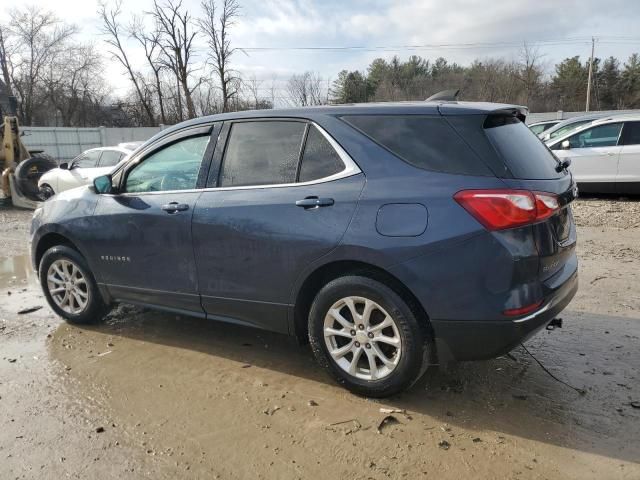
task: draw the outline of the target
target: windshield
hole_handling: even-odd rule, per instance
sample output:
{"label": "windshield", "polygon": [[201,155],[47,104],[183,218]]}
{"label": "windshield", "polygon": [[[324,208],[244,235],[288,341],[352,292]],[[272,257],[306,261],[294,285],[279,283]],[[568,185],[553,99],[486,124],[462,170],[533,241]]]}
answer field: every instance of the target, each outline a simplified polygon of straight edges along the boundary
{"label": "windshield", "polygon": [[565,125],[552,131],[549,131],[549,136],[548,140],[561,137],[582,126],[593,121],[593,119],[588,119],[590,120],[585,120],[577,121],[567,125]]}

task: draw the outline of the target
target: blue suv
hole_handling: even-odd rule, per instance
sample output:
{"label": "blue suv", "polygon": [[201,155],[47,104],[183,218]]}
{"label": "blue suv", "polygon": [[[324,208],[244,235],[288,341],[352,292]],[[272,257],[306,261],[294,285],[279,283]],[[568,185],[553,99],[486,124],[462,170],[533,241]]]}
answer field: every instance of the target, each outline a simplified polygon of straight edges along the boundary
{"label": "blue suv", "polygon": [[484,103],[420,102],[356,105],[223,114],[183,122],[151,138],[110,175],[96,178],[92,186],[66,191],[47,200],[35,213],[31,228],[32,258],[51,309],[71,323],[100,321],[114,302],[127,302],[184,314],[256,327],[308,339],[319,363],[350,391],[373,397],[389,396],[411,386],[427,365],[500,356],[545,326],[570,302],[577,289],[576,232],[569,205],[578,193],[570,173],[522,122],[526,110],[518,106]]}

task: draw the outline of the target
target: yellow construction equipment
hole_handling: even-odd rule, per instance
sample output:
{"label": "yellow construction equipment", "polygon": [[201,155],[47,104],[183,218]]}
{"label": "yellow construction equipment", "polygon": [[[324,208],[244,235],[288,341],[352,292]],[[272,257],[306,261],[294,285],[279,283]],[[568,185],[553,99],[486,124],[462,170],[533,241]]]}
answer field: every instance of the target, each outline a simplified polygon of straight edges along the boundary
{"label": "yellow construction equipment", "polygon": [[5,203],[9,198],[15,207],[35,209],[40,198],[37,185],[37,181],[43,173],[56,166],[55,161],[50,157],[39,152],[29,151],[22,141],[17,116],[5,116],[0,131],[0,169],[2,173],[1,186]]}

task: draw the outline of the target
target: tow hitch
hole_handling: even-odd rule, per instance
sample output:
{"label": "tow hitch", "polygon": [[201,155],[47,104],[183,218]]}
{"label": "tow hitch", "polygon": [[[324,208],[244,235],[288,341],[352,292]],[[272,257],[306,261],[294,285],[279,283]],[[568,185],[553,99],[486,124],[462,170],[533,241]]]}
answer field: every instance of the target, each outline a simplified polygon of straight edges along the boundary
{"label": "tow hitch", "polygon": [[562,328],[563,319],[559,318],[553,318],[546,327],[546,331],[547,330],[551,331],[556,329],[557,328]]}

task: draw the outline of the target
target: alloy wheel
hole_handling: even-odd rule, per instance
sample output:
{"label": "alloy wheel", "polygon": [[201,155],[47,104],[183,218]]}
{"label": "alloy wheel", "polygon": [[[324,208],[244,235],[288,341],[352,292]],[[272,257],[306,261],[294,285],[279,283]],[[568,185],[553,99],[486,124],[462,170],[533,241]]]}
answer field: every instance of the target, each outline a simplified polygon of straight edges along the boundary
{"label": "alloy wheel", "polygon": [[64,259],[60,259],[53,262],[49,267],[47,274],[47,286],[52,299],[57,306],[65,312],[71,314],[76,315],[84,311],[88,304],[89,300],[90,294],[86,278],[82,272],[76,264],[69,260]]}
{"label": "alloy wheel", "polygon": [[334,303],[325,316],[323,328],[325,343],[331,356],[338,366],[350,375],[360,379],[372,381],[382,379],[390,375],[398,364],[402,353],[402,340],[396,322],[378,303],[364,297],[350,296],[341,299]]}

